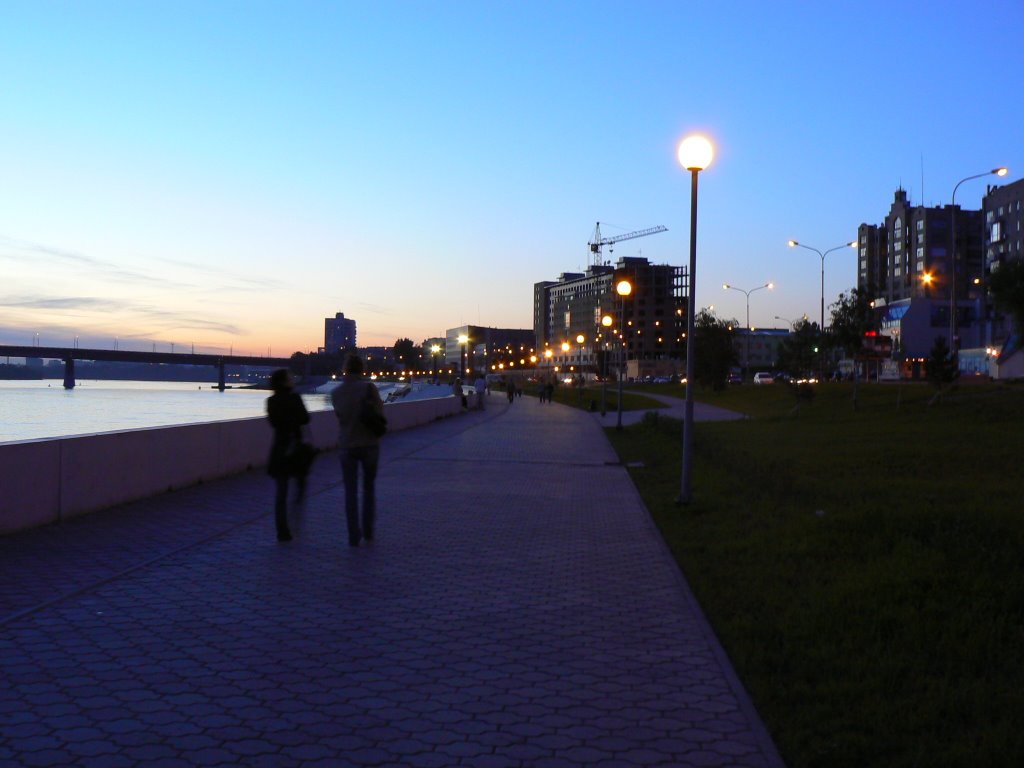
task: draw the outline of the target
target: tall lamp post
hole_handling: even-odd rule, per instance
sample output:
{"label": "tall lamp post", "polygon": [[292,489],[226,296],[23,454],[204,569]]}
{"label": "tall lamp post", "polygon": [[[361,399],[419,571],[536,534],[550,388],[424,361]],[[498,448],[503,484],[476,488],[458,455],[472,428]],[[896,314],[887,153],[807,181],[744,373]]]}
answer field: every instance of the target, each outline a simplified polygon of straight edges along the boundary
{"label": "tall lamp post", "polygon": [[827,249],[823,252],[816,248],[805,245],[795,240],[788,240],[789,247],[800,247],[814,252],[819,255],[821,263],[820,325],[819,326],[819,333],[822,337],[821,350],[821,357],[819,362],[821,370],[820,374],[824,375],[824,353],[825,349],[824,340],[824,333],[825,329],[824,322],[824,268],[825,258],[829,253],[843,249],[848,247],[853,248],[857,247],[857,241],[851,241],[835,247]]}
{"label": "tall lamp post", "polygon": [[616,285],[616,292],[619,297],[619,325],[620,349],[617,407],[617,419],[616,430],[622,430],[623,390],[623,381],[625,373],[625,354],[626,342],[624,329],[625,325],[624,310],[625,298],[631,295],[633,286],[628,280],[622,279]]}
{"label": "tall lamp post", "polygon": [[607,342],[607,333],[613,322],[612,316],[606,314],[601,317],[601,325],[604,330],[601,332],[603,344],[603,354],[601,354],[601,363],[602,389],[601,412],[602,417],[606,416],[607,374],[607,353],[608,349]]}
{"label": "tall lamp post", "polygon": [[433,344],[431,347],[432,358],[433,362],[433,375],[436,380],[437,377],[437,358],[440,351],[440,346],[437,344]]}
{"label": "tall lamp post", "polygon": [[955,207],[955,198],[957,190],[962,183],[990,175],[1005,176],[1008,172],[1007,167],[999,167],[983,173],[969,176],[962,179],[955,185],[952,193],[950,210],[951,214],[951,241],[952,251],[948,282],[950,298],[949,307],[949,351],[951,355],[957,353],[959,344],[955,346],[957,332],[956,309],[956,292],[957,270],[959,260],[956,227],[957,218]]}
{"label": "tall lamp post", "polygon": [[689,295],[687,305],[687,330],[685,416],[683,428],[683,449],[680,503],[689,504],[692,497],[691,481],[693,452],[693,409],[694,371],[696,276],[697,211],[699,172],[707,168],[713,159],[713,150],[711,143],[704,136],[694,135],[682,140],[676,154],[681,165],[691,173],[690,239],[689,258]]}
{"label": "tall lamp post", "polygon": [[466,368],[468,361],[468,335],[464,334],[460,334],[458,337],[458,341],[462,348],[460,378],[464,377],[466,374]]}
{"label": "tall lamp post", "polygon": [[771,282],[767,282],[766,284],[747,290],[728,284],[723,284],[723,289],[728,290],[735,290],[745,294],[746,300],[746,338],[744,362],[744,378],[745,380],[749,372],[749,357],[750,335],[751,331],[749,314],[750,294],[759,290],[766,289],[772,290],[775,285]]}

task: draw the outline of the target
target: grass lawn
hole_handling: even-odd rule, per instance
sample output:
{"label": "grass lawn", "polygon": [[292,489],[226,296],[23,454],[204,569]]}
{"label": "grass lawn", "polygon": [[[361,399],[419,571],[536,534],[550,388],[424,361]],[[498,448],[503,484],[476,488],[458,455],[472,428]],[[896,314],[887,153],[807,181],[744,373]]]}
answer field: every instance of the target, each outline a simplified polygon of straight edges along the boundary
{"label": "grass lawn", "polygon": [[823,384],[812,403],[794,413],[795,400],[786,386],[738,387],[719,393],[697,393],[698,399],[751,414],[750,420],[698,424],[695,433],[694,502],[687,508],[676,507],[680,473],[679,422],[662,419],[608,434],[623,461],[644,463],[629,471],[790,766],[1024,766],[1024,521],[1021,488],[1024,451],[1024,387],[993,384],[962,386],[929,407],[932,389],[918,384],[861,385],[858,411],[851,408],[851,384]]}

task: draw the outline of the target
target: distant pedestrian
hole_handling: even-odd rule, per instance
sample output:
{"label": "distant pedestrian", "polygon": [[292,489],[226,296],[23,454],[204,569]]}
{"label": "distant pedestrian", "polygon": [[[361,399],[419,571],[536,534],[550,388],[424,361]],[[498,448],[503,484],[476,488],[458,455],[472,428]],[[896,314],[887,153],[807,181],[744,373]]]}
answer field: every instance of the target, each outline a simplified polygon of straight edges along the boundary
{"label": "distant pedestrian", "polygon": [[289,478],[295,475],[297,486],[297,502],[303,502],[308,466],[296,468],[294,457],[296,451],[302,443],[302,426],[308,424],[310,419],[300,395],[294,392],[290,372],[281,368],[271,375],[270,382],[274,394],[267,399],[266,408],[268,419],[274,431],[273,440],[268,461],[268,474],[274,478],[276,486],[275,505],[275,522],[278,541],[285,542],[293,540],[287,520],[287,501]]}
{"label": "distant pedestrian", "polygon": [[485,405],[485,397],[487,386],[484,376],[481,373],[474,382],[474,388],[476,393],[477,403],[477,408],[484,411]]}
{"label": "distant pedestrian", "polygon": [[[339,451],[345,490],[345,510],[349,544],[355,548],[361,540],[372,541],[375,534],[375,483],[379,460],[380,437],[365,424],[362,417],[364,409],[370,409],[383,416],[383,404],[376,386],[371,382],[363,379],[364,366],[362,358],[352,353],[345,361],[343,383],[332,391],[331,400],[339,425]],[[362,466],[362,491],[361,520],[359,513],[359,470]]]}
{"label": "distant pedestrian", "polygon": [[509,379],[506,386],[507,398],[510,405],[512,403],[515,396],[516,387],[515,382]]}
{"label": "distant pedestrian", "polygon": [[550,379],[545,385],[545,390],[546,400],[549,404],[553,401],[554,385]]}

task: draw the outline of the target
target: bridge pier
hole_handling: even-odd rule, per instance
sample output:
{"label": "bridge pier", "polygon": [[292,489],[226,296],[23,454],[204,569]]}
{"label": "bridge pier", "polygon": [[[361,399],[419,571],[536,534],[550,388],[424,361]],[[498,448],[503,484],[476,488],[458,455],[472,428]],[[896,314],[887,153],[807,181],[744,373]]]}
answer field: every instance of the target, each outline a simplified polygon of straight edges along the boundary
{"label": "bridge pier", "polygon": [[222,359],[217,362],[218,372],[218,382],[217,389],[222,392],[226,390],[225,368],[225,364]]}
{"label": "bridge pier", "polygon": [[75,359],[69,356],[64,358],[64,374],[63,387],[68,390],[70,390],[74,388],[76,384],[75,379]]}

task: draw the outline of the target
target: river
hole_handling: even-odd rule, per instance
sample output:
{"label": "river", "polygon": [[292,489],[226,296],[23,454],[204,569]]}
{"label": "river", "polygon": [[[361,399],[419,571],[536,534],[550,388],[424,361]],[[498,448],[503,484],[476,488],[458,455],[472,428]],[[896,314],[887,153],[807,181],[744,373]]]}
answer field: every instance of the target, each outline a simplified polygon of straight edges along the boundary
{"label": "river", "polygon": [[[65,390],[58,379],[37,381],[18,381],[0,380],[0,443],[151,427],[230,420],[264,415],[268,390],[232,389],[220,392],[207,383],[139,381],[79,380],[74,390]],[[329,399],[323,395],[302,395],[307,408],[312,411],[330,409]]]}

